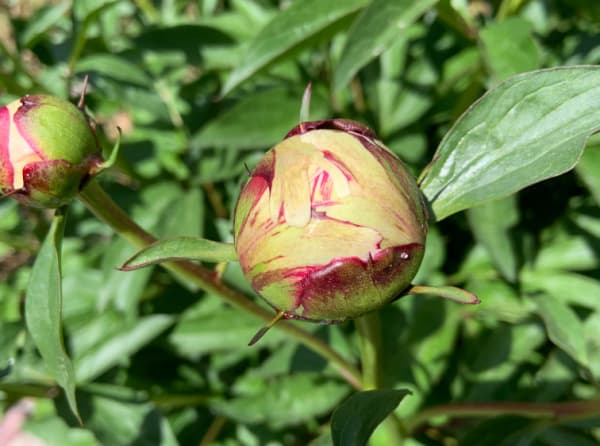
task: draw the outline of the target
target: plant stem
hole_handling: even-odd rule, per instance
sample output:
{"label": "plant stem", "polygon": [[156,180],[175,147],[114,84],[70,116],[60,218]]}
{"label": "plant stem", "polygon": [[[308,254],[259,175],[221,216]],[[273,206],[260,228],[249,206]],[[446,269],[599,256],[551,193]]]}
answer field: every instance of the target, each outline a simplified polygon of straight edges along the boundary
{"label": "plant stem", "polygon": [[355,325],[358,332],[360,345],[362,372],[362,386],[364,390],[370,390],[379,388],[381,383],[380,368],[381,360],[380,356],[381,348],[381,325],[378,311],[374,311],[360,317],[355,320]]}
{"label": "plant stem", "polygon": [[[139,226],[108,196],[95,179],[91,179],[80,192],[79,198],[91,212],[134,246],[141,249],[156,241],[154,237]],[[163,267],[178,277],[206,291],[220,296],[231,305],[248,313],[265,322],[271,321],[273,314],[259,306],[242,294],[221,282],[217,273],[200,265],[189,262],[162,263]],[[326,358],[351,385],[358,389],[362,389],[359,371],[349,362],[335,351],[327,344],[307,331],[289,322],[283,321],[274,327],[280,329],[318,354]]]}
{"label": "plant stem", "polygon": [[470,418],[492,417],[502,415],[519,415],[532,418],[548,418],[558,421],[574,420],[600,416],[600,400],[591,400],[589,401],[575,401],[551,403],[505,402],[491,402],[448,404],[437,405],[424,410],[415,416],[409,424],[408,429],[410,433],[414,433],[417,429],[431,419],[437,417],[444,416],[452,418]]}
{"label": "plant stem", "polygon": [[[380,316],[378,310],[359,317],[355,320],[355,324],[359,337],[362,371],[362,385],[364,390],[371,390],[380,388],[382,383],[382,375],[381,371],[382,357],[382,350],[381,325]],[[393,412],[382,422],[382,427],[387,437],[387,444],[391,446],[399,446],[403,444],[404,438],[402,425]]]}

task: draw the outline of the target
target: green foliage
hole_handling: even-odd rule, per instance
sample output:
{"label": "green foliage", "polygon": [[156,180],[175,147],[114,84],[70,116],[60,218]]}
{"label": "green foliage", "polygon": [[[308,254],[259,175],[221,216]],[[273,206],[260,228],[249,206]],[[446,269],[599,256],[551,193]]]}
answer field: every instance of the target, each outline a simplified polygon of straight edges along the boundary
{"label": "green foliage", "polygon": [[[99,221],[78,201],[71,205],[63,238],[60,221],[46,211],[24,207],[8,199],[0,200],[0,413],[18,409],[27,396],[36,406],[21,428],[51,445],[348,445],[337,433],[359,432],[361,445],[388,412],[396,416],[378,427],[368,441],[371,446],[394,445],[403,436],[405,445],[590,445],[599,443],[600,313],[600,139],[593,135],[600,127],[600,52],[598,6],[594,0],[382,1],[378,0],[74,1],[9,2],[0,12],[0,101],[2,105],[25,94],[48,93],[76,101],[89,75],[86,109],[94,119],[106,156],[123,130],[117,163],[100,176],[104,188],[135,222],[163,241],[140,254],[132,227],[114,228]],[[246,346],[268,315],[231,257],[232,212],[249,168],[298,121],[304,88],[312,83],[311,119],[346,117],[366,123],[419,176],[432,218],[425,258],[415,284],[468,289],[481,299],[481,305],[465,306],[431,296],[406,296],[381,311],[381,338],[377,364],[366,362],[355,325],[320,326],[304,322],[282,322],[253,347]],[[137,253],[140,264],[194,257],[213,286],[202,286],[184,270],[150,267],[128,272],[116,270]],[[381,393],[360,393],[359,367],[376,369]]]}

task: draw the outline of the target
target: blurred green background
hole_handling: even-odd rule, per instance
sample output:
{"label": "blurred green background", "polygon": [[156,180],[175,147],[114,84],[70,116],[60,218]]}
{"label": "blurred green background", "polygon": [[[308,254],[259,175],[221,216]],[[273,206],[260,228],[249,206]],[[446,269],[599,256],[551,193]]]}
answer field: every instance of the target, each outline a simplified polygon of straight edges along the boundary
{"label": "blurred green background", "polygon": [[[120,126],[124,136],[117,166],[101,176],[101,183],[137,222],[157,236],[190,235],[231,242],[231,213],[248,167],[298,123],[302,91],[312,82],[311,118],[344,117],[364,122],[418,174],[428,163],[441,139],[464,110],[483,93],[514,74],[539,68],[600,63],[600,3],[596,0],[412,1],[376,0],[20,1],[0,0],[0,104],[30,93],[48,93],[74,100],[81,93],[84,75],[90,77],[86,105],[97,124],[104,147],[112,147]],[[48,375],[24,327],[23,301],[33,260],[50,223],[51,213],[0,200],[0,411],[24,397],[34,397],[34,410],[22,428],[49,445],[218,445],[225,446],[328,445],[330,412],[353,390],[324,359],[274,329],[253,349],[245,346],[261,323],[209,294],[187,288],[158,267],[125,273],[114,270],[135,251],[76,202],[70,207],[63,251],[65,341],[75,367],[83,427],[76,425],[54,381]],[[463,286],[481,297],[482,305],[472,308],[429,298],[407,297],[383,310],[385,386],[412,390],[396,411],[408,431],[405,445],[597,445],[600,441],[600,404],[598,400],[600,369],[600,153],[593,137],[575,171],[536,185],[506,199],[456,214],[431,227],[425,261],[415,282]],[[444,403],[452,415],[455,403],[510,402],[544,403],[555,410],[567,401],[590,402],[572,419],[530,418],[482,410],[481,416],[427,418],[425,409]],[[351,323],[331,327],[300,323],[353,362],[359,360],[356,334]],[[237,263],[224,269],[224,280],[253,297]],[[372,445],[385,445],[385,439],[376,433]]]}

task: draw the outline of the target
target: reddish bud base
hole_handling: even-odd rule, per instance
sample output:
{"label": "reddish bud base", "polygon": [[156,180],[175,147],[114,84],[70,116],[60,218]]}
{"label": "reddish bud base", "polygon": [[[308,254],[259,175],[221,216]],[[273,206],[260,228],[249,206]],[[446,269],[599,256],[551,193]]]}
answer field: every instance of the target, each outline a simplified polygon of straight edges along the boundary
{"label": "reddish bud base", "polygon": [[[424,245],[417,243],[388,248],[380,251],[365,261],[355,257],[335,259],[325,265],[315,266],[307,266],[284,270],[270,271],[260,275],[253,280],[253,287],[260,293],[263,287],[275,281],[291,281],[294,285],[295,291],[293,308],[288,311],[303,307],[302,316],[286,312],[284,317],[288,319],[316,320],[330,323],[341,322],[345,319],[333,319],[323,321],[310,316],[314,307],[323,308],[329,302],[333,307],[337,306],[335,301],[341,298],[347,301],[358,298],[362,291],[373,286],[382,291],[391,286],[404,274],[413,267],[416,255],[421,255]],[[409,282],[402,286],[410,286]]]}

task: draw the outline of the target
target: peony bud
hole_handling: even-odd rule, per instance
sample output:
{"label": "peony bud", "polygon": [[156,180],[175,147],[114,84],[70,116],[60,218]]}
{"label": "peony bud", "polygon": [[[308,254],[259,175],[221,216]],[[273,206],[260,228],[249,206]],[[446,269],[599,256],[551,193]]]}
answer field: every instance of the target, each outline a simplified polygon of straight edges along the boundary
{"label": "peony bud", "polygon": [[43,95],[27,96],[0,108],[0,191],[28,204],[40,207],[56,208],[67,203],[75,196],[85,179],[101,165],[100,149],[95,134],[83,112],[68,101],[55,97]]}
{"label": "peony bud", "polygon": [[401,295],[410,285],[422,261],[427,230],[427,219],[420,191],[411,173],[376,137],[371,130],[353,121],[337,120],[305,122],[290,131],[285,139],[268,152],[257,166],[240,194],[234,217],[235,248],[244,273],[256,291],[284,317],[326,322],[339,322],[379,308]]}

